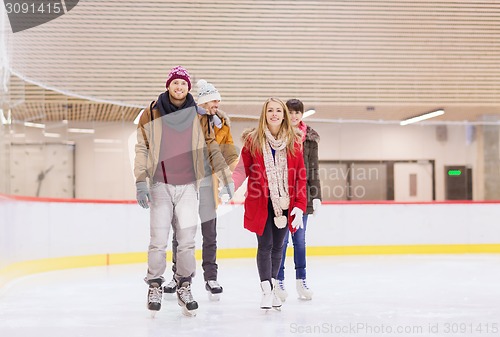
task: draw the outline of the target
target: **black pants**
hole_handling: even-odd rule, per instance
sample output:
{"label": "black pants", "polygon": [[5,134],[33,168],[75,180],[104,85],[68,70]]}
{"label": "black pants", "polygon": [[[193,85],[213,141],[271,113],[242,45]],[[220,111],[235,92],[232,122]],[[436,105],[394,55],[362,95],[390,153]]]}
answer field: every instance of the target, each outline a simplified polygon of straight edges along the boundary
{"label": "black pants", "polygon": [[[257,235],[258,246],[257,253],[257,266],[261,282],[267,280],[271,283],[271,278],[277,278],[281,262],[283,245],[285,236],[288,230],[288,225],[284,228],[280,229],[274,224],[274,218],[275,216],[273,207],[270,199],[269,198],[268,207],[268,216],[263,234],[261,236]],[[288,211],[284,211],[283,215],[287,216]]]}

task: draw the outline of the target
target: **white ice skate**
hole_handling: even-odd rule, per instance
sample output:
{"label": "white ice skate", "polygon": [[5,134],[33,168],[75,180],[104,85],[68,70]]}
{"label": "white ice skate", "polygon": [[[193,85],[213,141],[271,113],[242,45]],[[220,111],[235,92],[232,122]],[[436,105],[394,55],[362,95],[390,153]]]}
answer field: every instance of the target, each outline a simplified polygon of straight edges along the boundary
{"label": "white ice skate", "polygon": [[266,280],[261,282],[262,296],[260,307],[262,309],[267,311],[268,310],[272,308],[273,300],[273,293],[271,288],[271,284],[270,282]]}
{"label": "white ice skate", "polygon": [[163,290],[160,284],[161,283],[155,282],[154,281],[150,283],[148,290],[147,303],[147,307],[151,314],[151,317],[154,318],[156,314],[161,308],[161,304],[163,292]]}
{"label": "white ice skate", "polygon": [[223,289],[220,285],[216,280],[210,280],[206,282],[205,287],[208,292],[208,297],[210,301],[219,301],[221,295],[223,291]]}
{"label": "white ice skate", "polygon": [[288,294],[285,287],[284,280],[277,280],[275,288],[275,292],[278,297],[281,301],[281,302],[285,302],[287,297],[288,297]]}
{"label": "white ice skate", "polygon": [[276,292],[277,287],[278,289],[277,283],[278,283],[273,277],[272,282],[272,293],[273,297],[272,304],[273,309],[280,311],[281,311],[282,303],[281,299],[278,296]]}
{"label": "white ice skate", "polygon": [[299,299],[306,300],[311,300],[312,298],[313,293],[309,288],[307,284],[306,279],[297,279],[296,282],[296,286],[297,292],[299,296]]}
{"label": "white ice skate", "polygon": [[198,304],[193,298],[191,291],[191,287],[189,282],[184,282],[179,288],[178,286],[177,293],[178,303],[182,308],[183,314],[191,317],[196,315],[196,309],[198,309]]}

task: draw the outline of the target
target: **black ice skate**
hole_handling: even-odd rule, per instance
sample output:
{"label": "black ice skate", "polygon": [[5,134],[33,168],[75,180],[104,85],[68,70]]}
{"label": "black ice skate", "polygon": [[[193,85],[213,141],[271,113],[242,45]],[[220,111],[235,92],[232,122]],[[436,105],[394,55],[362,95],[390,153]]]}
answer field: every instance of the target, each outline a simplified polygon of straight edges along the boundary
{"label": "black ice skate", "polygon": [[196,309],[198,308],[198,304],[193,298],[191,291],[191,287],[189,282],[184,282],[177,290],[178,304],[182,307],[184,315],[189,316],[196,316]]}
{"label": "black ice skate", "polygon": [[177,289],[177,283],[175,279],[176,278],[172,278],[172,280],[167,284],[163,287],[163,293],[168,294],[175,294]]}
{"label": "black ice skate", "polygon": [[148,282],[149,284],[147,300],[147,307],[151,312],[151,316],[154,318],[156,314],[161,308],[161,303],[162,299],[163,291],[161,284],[161,280],[151,280]]}
{"label": "black ice skate", "polygon": [[216,280],[210,280],[206,282],[205,287],[208,292],[208,296],[210,301],[219,301],[220,299],[221,293],[223,292],[223,288],[220,285]]}

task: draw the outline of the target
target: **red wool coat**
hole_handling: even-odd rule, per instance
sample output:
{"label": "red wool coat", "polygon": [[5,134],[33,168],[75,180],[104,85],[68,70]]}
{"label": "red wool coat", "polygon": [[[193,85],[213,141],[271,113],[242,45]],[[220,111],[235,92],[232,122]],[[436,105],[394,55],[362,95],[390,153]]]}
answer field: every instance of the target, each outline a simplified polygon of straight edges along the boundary
{"label": "red wool coat", "polygon": [[[268,216],[269,189],[264,162],[263,154],[259,153],[253,157],[246,145],[242,150],[240,160],[233,174],[233,179],[237,190],[248,176],[247,193],[244,204],[244,227],[248,230],[262,236]],[[288,186],[290,199],[289,212],[295,207],[301,208],[305,215],[307,206],[306,175],[301,145],[296,143],[294,156],[287,154],[288,178]],[[292,233],[296,231],[291,226],[294,216],[289,216],[288,219],[289,228]]]}

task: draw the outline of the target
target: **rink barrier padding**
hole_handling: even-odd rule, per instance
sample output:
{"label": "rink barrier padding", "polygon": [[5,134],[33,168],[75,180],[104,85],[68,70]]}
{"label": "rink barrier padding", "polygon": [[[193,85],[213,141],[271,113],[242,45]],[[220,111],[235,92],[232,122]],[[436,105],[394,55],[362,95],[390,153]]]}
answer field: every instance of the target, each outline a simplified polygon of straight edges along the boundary
{"label": "rink barrier padding", "polygon": [[[0,270],[0,287],[17,278],[37,273],[77,268],[117,265],[122,264],[147,263],[147,252],[140,253],[102,254],[83,256],[79,256],[51,258],[20,262],[12,264]],[[307,247],[307,256],[338,256],[361,255],[391,255],[414,254],[487,254],[500,253],[500,244],[465,244],[463,245],[401,245],[379,246],[349,246],[327,247]],[[255,258],[256,254],[256,248],[246,248],[242,249],[222,249],[218,250],[218,259],[233,258]],[[196,250],[196,259],[201,262],[201,250]],[[293,256],[293,249],[288,246],[287,256]],[[170,264],[170,251],[167,254],[167,264]]]}
{"label": "rink barrier padding", "polygon": [[[149,237],[149,212],[137,206],[136,201],[118,201],[14,197],[0,194],[0,287],[16,277],[54,270],[146,262]],[[374,202],[324,203],[318,215],[310,217],[307,226],[307,256],[406,254],[451,254],[500,253],[500,201],[481,202],[444,202],[422,203]],[[228,205],[221,205],[218,210],[218,258],[256,258],[256,235],[243,228],[243,204],[233,203]],[[199,229],[196,238],[197,259],[201,257],[201,234]],[[288,255],[292,256],[292,245],[290,241]],[[167,263],[172,256],[167,253]]]}

